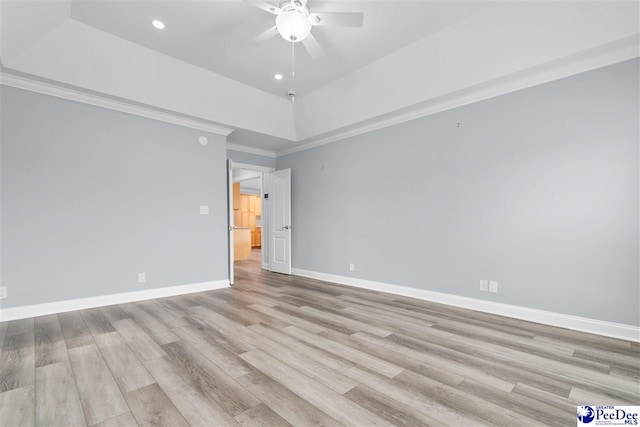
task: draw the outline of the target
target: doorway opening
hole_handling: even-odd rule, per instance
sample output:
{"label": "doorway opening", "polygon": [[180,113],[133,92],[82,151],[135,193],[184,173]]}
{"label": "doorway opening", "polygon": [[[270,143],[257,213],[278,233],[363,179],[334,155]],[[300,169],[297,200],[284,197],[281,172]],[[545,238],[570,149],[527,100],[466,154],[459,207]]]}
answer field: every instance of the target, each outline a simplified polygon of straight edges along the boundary
{"label": "doorway opening", "polygon": [[229,232],[228,236],[229,262],[229,284],[234,284],[236,268],[243,278],[251,278],[265,270],[291,275],[291,169],[277,170],[273,168],[238,163],[228,160],[228,210]]}
{"label": "doorway opening", "polygon": [[263,242],[262,236],[263,212],[262,190],[263,172],[234,166],[232,170],[233,184],[233,209],[234,271],[234,276],[239,279],[250,278],[260,273],[262,266],[262,252]]}
{"label": "doorway opening", "polygon": [[228,159],[228,168],[229,250],[229,278],[230,284],[234,284],[236,267],[242,277],[259,275],[262,269],[269,270],[269,231],[267,226],[269,222],[269,208],[265,193],[268,193],[268,181],[269,175],[276,168],[234,162]]}

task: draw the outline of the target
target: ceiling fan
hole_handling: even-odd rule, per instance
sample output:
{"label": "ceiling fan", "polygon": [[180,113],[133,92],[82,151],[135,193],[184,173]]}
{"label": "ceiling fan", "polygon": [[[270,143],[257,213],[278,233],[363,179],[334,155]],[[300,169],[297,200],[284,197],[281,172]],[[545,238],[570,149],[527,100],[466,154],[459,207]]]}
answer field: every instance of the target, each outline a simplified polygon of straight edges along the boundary
{"label": "ceiling fan", "polygon": [[324,55],[323,49],[311,32],[312,26],[324,26],[363,27],[363,14],[359,12],[338,12],[334,13],[320,12],[311,12],[307,6],[307,0],[282,0],[277,6],[261,0],[244,0],[251,4],[276,16],[275,25],[255,38],[253,42],[261,42],[279,34],[286,40],[293,43],[301,42],[314,60]]}

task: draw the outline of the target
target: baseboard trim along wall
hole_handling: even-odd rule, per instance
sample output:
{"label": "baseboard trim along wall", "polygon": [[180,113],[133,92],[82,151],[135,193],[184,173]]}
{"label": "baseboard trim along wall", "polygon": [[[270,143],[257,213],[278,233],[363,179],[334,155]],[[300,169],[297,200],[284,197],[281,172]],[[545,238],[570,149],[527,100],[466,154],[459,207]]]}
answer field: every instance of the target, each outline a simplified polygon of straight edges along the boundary
{"label": "baseboard trim along wall", "polygon": [[47,303],[15,307],[0,309],[0,322],[40,316],[98,307],[132,302],[180,295],[204,291],[226,288],[230,286],[228,279],[221,280],[159,288],[123,293],[113,294]]}
{"label": "baseboard trim along wall", "polygon": [[637,342],[640,342],[640,327],[580,317],[484,300],[425,290],[355,278],[293,268],[292,274],[304,277],[326,281],[344,285],[415,298],[438,303],[519,319],[552,326],[590,333]]}

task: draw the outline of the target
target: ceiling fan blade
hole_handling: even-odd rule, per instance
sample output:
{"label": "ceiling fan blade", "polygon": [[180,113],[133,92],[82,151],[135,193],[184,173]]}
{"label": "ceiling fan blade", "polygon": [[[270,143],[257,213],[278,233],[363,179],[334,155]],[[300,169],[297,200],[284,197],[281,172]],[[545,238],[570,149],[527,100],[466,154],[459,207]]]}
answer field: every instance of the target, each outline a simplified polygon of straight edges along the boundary
{"label": "ceiling fan blade", "polygon": [[363,13],[359,12],[329,13],[318,12],[318,13],[310,13],[310,20],[314,26],[331,26],[354,27],[363,27]]}
{"label": "ceiling fan blade", "polygon": [[274,25],[259,35],[252,39],[252,43],[257,44],[264,42],[272,38],[277,35],[278,35],[278,32],[275,25]]}
{"label": "ceiling fan blade", "polygon": [[302,43],[310,55],[314,60],[318,59],[324,56],[325,52],[318,42],[316,38],[310,33],[307,37],[302,40]]}
{"label": "ceiling fan blade", "polygon": [[278,7],[265,1],[259,0],[244,0],[247,2],[256,7],[266,11],[275,15],[278,15],[283,11]]}

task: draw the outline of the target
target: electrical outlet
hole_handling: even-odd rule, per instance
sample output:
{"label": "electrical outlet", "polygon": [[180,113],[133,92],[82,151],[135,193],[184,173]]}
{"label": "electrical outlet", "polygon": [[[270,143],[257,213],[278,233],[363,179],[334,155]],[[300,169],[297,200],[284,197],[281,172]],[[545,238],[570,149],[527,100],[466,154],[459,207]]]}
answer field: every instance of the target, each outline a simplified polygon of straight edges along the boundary
{"label": "electrical outlet", "polygon": [[496,281],[490,281],[489,284],[489,292],[493,293],[497,293],[498,291],[498,282]]}
{"label": "electrical outlet", "polygon": [[8,296],[7,291],[7,287],[0,287],[0,299],[6,299]]}
{"label": "electrical outlet", "polygon": [[145,283],[146,281],[146,273],[144,272],[140,272],[142,273],[138,273],[138,283]]}
{"label": "electrical outlet", "polygon": [[479,282],[479,290],[483,292],[488,292],[489,288],[489,281],[487,280],[481,279]]}
{"label": "electrical outlet", "polygon": [[355,265],[354,263],[350,263],[349,266],[349,270],[350,272],[354,272],[355,270]]}
{"label": "electrical outlet", "polygon": [[205,205],[201,206],[200,207],[199,209],[200,215],[209,215],[209,206]]}

